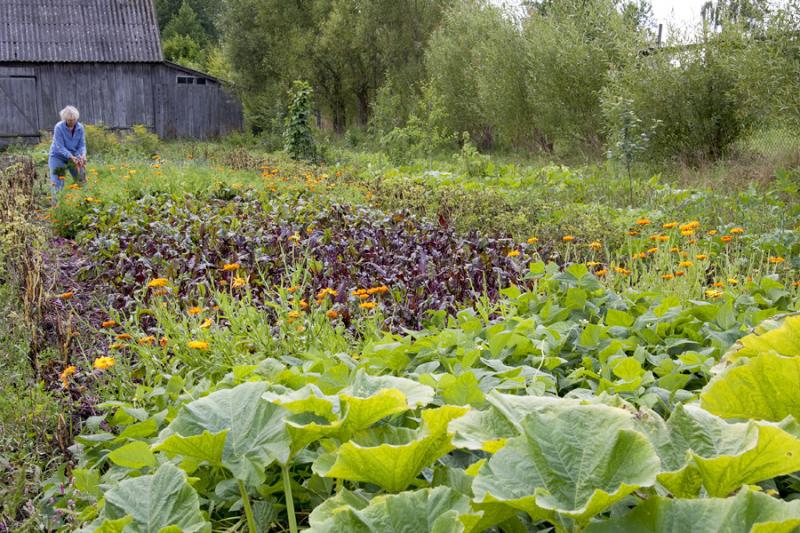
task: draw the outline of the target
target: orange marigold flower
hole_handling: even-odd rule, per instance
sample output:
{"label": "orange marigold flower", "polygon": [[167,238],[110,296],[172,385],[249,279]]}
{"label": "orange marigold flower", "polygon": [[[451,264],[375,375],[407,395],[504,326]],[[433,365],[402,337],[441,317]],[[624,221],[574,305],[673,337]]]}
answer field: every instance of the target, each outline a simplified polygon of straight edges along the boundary
{"label": "orange marigold flower", "polygon": [[367,309],[374,309],[377,305],[377,303],[373,302],[364,302],[359,305],[360,308]]}
{"label": "orange marigold flower", "polygon": [[118,340],[131,340],[132,338],[132,336],[130,334],[126,333],[121,333],[123,334],[119,334],[114,337]]}
{"label": "orange marigold flower", "polygon": [[74,365],[70,365],[65,368],[59,375],[59,379],[61,380],[63,388],[68,388],[69,384],[69,378],[76,373],[77,369]]}
{"label": "orange marigold flower", "polygon": [[159,345],[162,347],[166,347],[168,343],[168,339],[166,337],[162,337],[159,341]]}
{"label": "orange marigold flower", "polygon": [[599,250],[603,247],[602,246],[601,242],[597,241],[593,241],[588,245],[594,250]]}
{"label": "orange marigold flower", "polygon": [[666,229],[670,229],[674,228],[678,226],[678,222],[673,222],[675,221],[663,224],[662,223],[662,228]]}
{"label": "orange marigold flower", "polygon": [[794,281],[792,285],[796,287],[800,287],[800,281]]}
{"label": "orange marigold flower", "polygon": [[607,275],[608,271],[607,269],[600,269],[595,272],[595,275],[599,277],[603,277]]}
{"label": "orange marigold flower", "polygon": [[223,267],[223,271],[235,271],[239,269],[240,267],[240,263],[236,262],[237,263],[229,263],[224,265]]}
{"label": "orange marigold flower", "polygon": [[689,237],[694,235],[694,230],[692,229],[684,229],[686,230],[681,230],[681,235],[685,237]]}
{"label": "orange marigold flower", "polygon": [[232,280],[231,287],[234,288],[240,288],[246,286],[247,282],[245,278],[238,276],[237,276]]}
{"label": "orange marigold flower", "polygon": [[708,259],[708,255],[704,254],[696,254],[695,258],[697,259],[695,260],[703,261]]}
{"label": "orange marigold flower", "polygon": [[640,232],[633,230],[631,230],[627,232],[629,236],[636,236],[640,235]]}
{"label": "orange marigold flower", "polygon": [[154,336],[147,336],[138,340],[137,343],[140,345],[150,345],[154,344],[156,340]]}
{"label": "orange marigold flower", "polygon": [[714,287],[720,288],[725,286],[725,283],[720,281],[716,282],[711,285]]}
{"label": "orange marigold flower", "polygon": [[626,276],[630,275],[632,271],[626,268],[622,267],[615,267],[615,271],[619,274]]}
{"label": "orange marigold flower", "polygon": [[725,235],[720,238],[722,242],[727,244],[733,240],[733,237],[729,235]]}
{"label": "orange marigold flower", "polygon": [[741,227],[734,227],[729,230],[729,233],[734,234],[742,234],[744,233],[744,229]]}
{"label": "orange marigold flower", "polygon": [[778,256],[772,256],[768,258],[769,263],[778,264],[785,262],[785,258]]}
{"label": "orange marigold flower", "polygon": [[638,225],[642,225],[640,226],[649,225],[652,223],[650,219],[646,218],[641,218],[636,221],[637,226]]}
{"label": "orange marigold flower", "polygon": [[319,291],[317,295],[317,299],[323,299],[328,295],[334,296],[334,297],[338,295],[338,293],[336,290],[329,288],[324,288]]}
{"label": "orange marigold flower", "polygon": [[685,271],[676,271],[675,274],[676,277],[683,277],[685,275]]}
{"label": "orange marigold flower", "polygon": [[680,253],[680,251],[681,251],[679,247],[672,247],[670,250],[670,252],[675,253]]}
{"label": "orange marigold flower", "polygon": [[200,350],[207,350],[209,347],[209,343],[205,341],[190,341],[187,345],[189,349]]}
{"label": "orange marigold flower", "polygon": [[694,263],[691,261],[686,260],[688,261],[681,261],[679,264],[679,266],[684,267],[690,267],[694,266]]}
{"label": "orange marigold flower", "polygon": [[187,312],[190,316],[194,316],[199,314],[202,313],[203,309],[202,308],[197,306],[193,306],[188,309]]}
{"label": "orange marigold flower", "polygon": [[101,370],[105,370],[115,365],[116,360],[112,357],[107,356],[103,356],[95,359],[93,365],[95,369]]}
{"label": "orange marigold flower", "polygon": [[701,225],[699,221],[695,220],[683,225],[679,228],[681,231],[698,229]]}
{"label": "orange marigold flower", "polygon": [[109,328],[113,327],[117,325],[117,322],[112,319],[102,322],[101,327],[104,328]]}
{"label": "orange marigold flower", "polygon": [[674,275],[672,274],[664,274],[660,277],[665,280],[670,280],[674,279]]}
{"label": "orange marigold flower", "polygon": [[164,278],[156,278],[148,282],[147,286],[151,288],[155,288],[164,287],[169,283],[168,279]]}
{"label": "orange marigold flower", "polygon": [[571,235],[566,235],[562,237],[562,241],[565,242],[571,242],[575,240],[575,237]]}
{"label": "orange marigold flower", "polygon": [[335,319],[339,317],[339,313],[335,310],[331,309],[326,312],[327,319],[328,318],[332,320]]}
{"label": "orange marigold flower", "polygon": [[641,259],[643,259],[647,257],[647,253],[645,252],[639,252],[641,253],[637,253],[632,256],[632,259],[636,260]]}
{"label": "orange marigold flower", "polygon": [[658,248],[656,247],[652,247],[654,248],[649,248],[647,251],[648,254],[654,254],[658,252]]}
{"label": "orange marigold flower", "polygon": [[301,316],[299,311],[295,310],[293,310],[288,312],[288,317],[292,319],[296,319],[300,317]]}
{"label": "orange marigold flower", "polygon": [[526,242],[530,245],[538,243],[539,239],[536,237],[529,237]]}
{"label": "orange marigold flower", "polygon": [[69,292],[65,292],[59,295],[58,296],[59,299],[69,299],[73,297],[74,295],[75,294],[71,291],[67,291]]}
{"label": "orange marigold flower", "polygon": [[309,304],[306,302],[307,301],[303,299],[298,302],[299,307],[303,310],[307,310],[309,308]]}
{"label": "orange marigold flower", "polygon": [[297,291],[299,287],[297,286],[291,286],[286,289],[288,293],[293,293]]}
{"label": "orange marigold flower", "polygon": [[718,234],[718,231],[714,229],[713,230],[709,230],[707,233],[707,235],[712,236],[714,236]]}
{"label": "orange marigold flower", "polygon": [[383,294],[389,291],[389,289],[386,285],[382,285],[380,286],[371,288],[366,290],[366,293],[370,295],[375,294]]}
{"label": "orange marigold flower", "polygon": [[74,190],[80,189],[80,186],[77,184],[70,184],[67,189]]}

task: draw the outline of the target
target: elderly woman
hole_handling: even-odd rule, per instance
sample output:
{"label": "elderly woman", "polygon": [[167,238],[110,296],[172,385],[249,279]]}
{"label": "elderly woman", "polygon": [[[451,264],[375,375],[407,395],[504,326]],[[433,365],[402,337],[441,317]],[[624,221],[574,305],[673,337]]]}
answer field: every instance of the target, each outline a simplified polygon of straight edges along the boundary
{"label": "elderly woman", "polygon": [[51,177],[51,185],[54,204],[58,194],[64,187],[64,179],[67,169],[78,183],[85,183],[86,148],[84,126],[78,122],[79,116],[78,110],[72,106],[67,106],[60,113],[61,121],[55,127],[48,161]]}

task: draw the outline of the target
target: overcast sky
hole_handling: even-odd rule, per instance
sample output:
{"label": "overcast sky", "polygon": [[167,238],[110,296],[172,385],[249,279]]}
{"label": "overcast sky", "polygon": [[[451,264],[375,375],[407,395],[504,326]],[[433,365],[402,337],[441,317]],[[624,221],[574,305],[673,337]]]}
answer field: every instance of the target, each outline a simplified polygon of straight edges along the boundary
{"label": "overcast sky", "polygon": [[[665,28],[665,38],[667,34],[667,27],[671,24],[685,31],[690,31],[700,23],[700,10],[706,0],[651,0],[654,16],[656,23],[664,24]],[[518,6],[521,0],[490,0],[497,4],[504,4],[512,6]]]}
{"label": "overcast sky", "polygon": [[681,26],[694,26],[700,23],[700,11],[705,0],[652,0],[653,12],[657,23],[661,23],[667,26],[672,22]]}

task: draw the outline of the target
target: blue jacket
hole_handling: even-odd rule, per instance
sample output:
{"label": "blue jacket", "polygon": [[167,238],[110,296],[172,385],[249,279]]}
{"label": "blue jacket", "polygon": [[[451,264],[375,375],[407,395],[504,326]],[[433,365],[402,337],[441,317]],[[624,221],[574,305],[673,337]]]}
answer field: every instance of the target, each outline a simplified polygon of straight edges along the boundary
{"label": "blue jacket", "polygon": [[56,157],[66,162],[73,156],[79,157],[86,155],[85,133],[83,125],[79,122],[75,125],[74,134],[71,134],[65,122],[62,121],[57,123],[54,130],[53,139],[49,154],[50,157]]}

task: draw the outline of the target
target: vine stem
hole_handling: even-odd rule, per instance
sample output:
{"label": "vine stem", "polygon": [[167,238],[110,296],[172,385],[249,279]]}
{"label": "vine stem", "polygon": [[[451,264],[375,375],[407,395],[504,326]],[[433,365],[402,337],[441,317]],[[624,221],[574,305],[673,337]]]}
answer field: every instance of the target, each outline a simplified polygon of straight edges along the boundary
{"label": "vine stem", "polygon": [[298,529],[296,519],[294,504],[292,495],[291,482],[288,467],[288,465],[281,465],[281,470],[288,517],[290,530],[291,533],[297,533]]}
{"label": "vine stem", "polygon": [[247,491],[244,484],[241,480],[238,480],[238,483],[242,499],[248,526],[249,533],[257,533],[256,525],[252,509]]}

